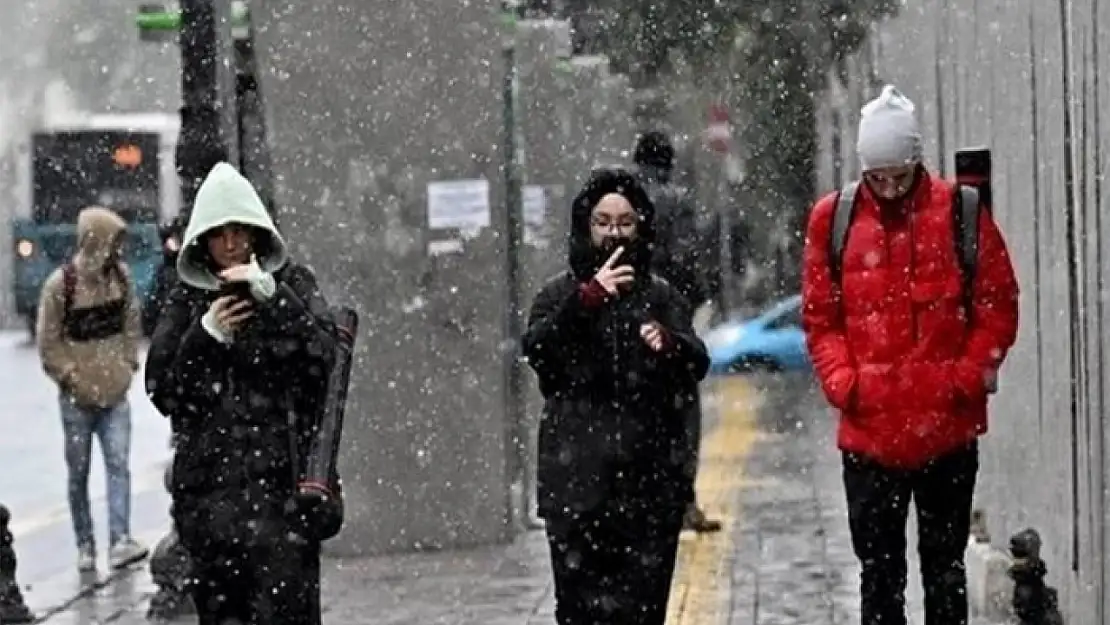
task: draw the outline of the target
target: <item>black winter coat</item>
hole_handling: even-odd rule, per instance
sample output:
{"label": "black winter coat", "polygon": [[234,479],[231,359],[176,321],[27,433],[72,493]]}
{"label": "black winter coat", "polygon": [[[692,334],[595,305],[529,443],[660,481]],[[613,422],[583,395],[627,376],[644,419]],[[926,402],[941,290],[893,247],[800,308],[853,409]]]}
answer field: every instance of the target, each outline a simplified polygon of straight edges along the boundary
{"label": "black winter coat", "polygon": [[690,303],[693,310],[700,306],[709,298],[706,276],[708,267],[704,261],[703,246],[697,228],[696,206],[690,193],[651,167],[640,167],[639,180],[654,207],[656,238],[652,261],[652,270],[672,284]]}
{"label": "black winter coat", "polygon": [[[609,192],[625,193],[641,216],[641,244],[652,243],[652,206],[641,188],[624,173],[596,173],[573,205],[569,270],[548,281],[536,295],[522,342],[523,353],[536,374],[546,404],[540,427],[538,493],[540,515],[550,520],[570,519],[615,498],[642,506],[682,508],[692,497],[692,484],[683,471],[689,452],[686,418],[696,397],[696,383],[705,377],[709,362],[705,346],[692,330],[686,301],[670,283],[649,273],[650,256],[638,255],[637,275],[642,276],[631,290],[595,309],[586,308],[581,301],[580,286],[592,278],[597,259],[588,247],[588,214],[599,198]],[[670,335],[670,348],[662,353],[653,352],[639,335],[642,323],[658,321]]]}
{"label": "black winter coat", "polygon": [[200,320],[218,294],[178,283],[169,294],[152,339],[146,370],[146,390],[156,408],[171,419],[176,444],[172,489],[175,516],[185,546],[256,540],[259,531],[282,528],[288,511],[285,507],[294,490],[326,390],[329,372],[334,360],[336,335],[333,319],[309,269],[290,263],[275,273],[278,289],[271,301],[257,305],[255,315],[229,345],[220,344],[201,327]]}
{"label": "black winter coat", "polygon": [[152,288],[142,309],[142,322],[144,335],[151,336],[156,328],[161,311],[178,280],[177,273],[175,265],[177,254],[165,253],[162,264],[156,271]]}

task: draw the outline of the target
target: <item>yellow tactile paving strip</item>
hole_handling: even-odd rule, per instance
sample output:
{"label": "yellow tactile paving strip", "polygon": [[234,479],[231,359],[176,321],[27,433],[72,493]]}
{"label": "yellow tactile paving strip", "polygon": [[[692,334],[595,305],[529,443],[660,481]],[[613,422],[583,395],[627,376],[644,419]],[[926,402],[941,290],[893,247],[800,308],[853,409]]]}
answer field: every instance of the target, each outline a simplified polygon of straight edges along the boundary
{"label": "yellow tactile paving strip", "polygon": [[667,625],[726,625],[729,615],[731,599],[731,558],[734,547],[733,525],[739,514],[737,492],[746,482],[745,460],[757,438],[756,415],[760,399],[759,392],[746,378],[736,376],[712,379],[713,391],[709,396],[716,406],[706,408],[718,412],[717,424],[703,435],[697,486],[698,502],[710,516],[720,519],[725,524],[721,532],[707,535],[682,534],[668,608]]}

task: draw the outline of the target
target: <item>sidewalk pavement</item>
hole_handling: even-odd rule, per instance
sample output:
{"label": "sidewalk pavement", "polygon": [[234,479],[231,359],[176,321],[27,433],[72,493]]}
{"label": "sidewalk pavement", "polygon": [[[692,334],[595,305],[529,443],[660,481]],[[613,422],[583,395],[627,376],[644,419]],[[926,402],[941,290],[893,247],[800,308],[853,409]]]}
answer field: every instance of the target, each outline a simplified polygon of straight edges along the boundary
{"label": "sidewalk pavement", "polygon": [[[735,377],[711,383],[698,489],[702,507],[725,522],[725,531],[714,535],[683,535],[667,625],[825,625],[858,623],[858,569],[850,547],[838,456],[832,442],[833,420],[807,382],[774,379],[755,380]],[[324,563],[324,622],[333,625],[375,624],[386,625],[552,625],[554,608],[546,542],[542,531],[523,534],[511,545],[460,552],[442,552],[352,560],[329,560]],[[124,625],[144,623],[145,604],[153,590],[145,569],[49,620],[53,624],[118,623]],[[911,578],[911,614],[920,614],[919,583]]]}

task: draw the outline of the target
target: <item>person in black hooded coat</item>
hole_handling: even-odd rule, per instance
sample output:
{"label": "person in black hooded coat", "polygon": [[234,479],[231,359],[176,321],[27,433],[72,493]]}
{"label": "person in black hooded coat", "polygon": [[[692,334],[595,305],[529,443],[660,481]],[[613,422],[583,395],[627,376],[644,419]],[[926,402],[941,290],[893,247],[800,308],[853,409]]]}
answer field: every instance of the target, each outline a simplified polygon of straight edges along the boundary
{"label": "person in black hooded coat", "polygon": [[163,259],[155,274],[153,286],[143,307],[142,316],[143,333],[147,336],[151,336],[156,327],[161,310],[168,298],[170,292],[177,281],[176,263],[180,248],[181,239],[186,222],[183,216],[179,215],[159,227],[159,235],[162,243]]}
{"label": "person in black hooded coat", "polygon": [[153,334],[146,367],[146,390],[156,408],[170,419],[175,442],[171,489],[174,520],[181,542],[192,558],[194,580],[191,587],[200,625],[319,625],[319,543],[303,522],[312,512],[300,509],[294,493],[324,397],[337,346],[335,324],[310,270],[289,260],[284,241],[254,189],[234,168],[225,163],[215,166],[198,191],[177,262],[179,282],[171,291]]}
{"label": "person in black hooded coat", "polygon": [[[653,271],[670,282],[686,299],[690,305],[689,315],[692,320],[697,309],[711,297],[709,284],[705,250],[700,245],[700,238],[696,225],[696,211],[689,193],[679,187],[673,180],[675,149],[666,134],[660,131],[652,131],[644,134],[637,141],[633,154],[638,179],[656,210],[657,243],[653,254]],[[688,479],[693,483],[696,479],[700,449],[702,411],[699,397],[695,394],[695,402],[691,405],[686,418],[688,448],[686,458]],[[688,504],[683,528],[702,533],[721,531],[723,525],[719,520],[709,518],[697,504],[696,497],[691,488],[691,500]]]}
{"label": "person in black hooded coat", "polygon": [[654,209],[635,177],[621,168],[597,169],[573,203],[569,247],[569,270],[549,280],[536,295],[522,342],[524,354],[536,374],[545,405],[539,436],[538,502],[540,515],[545,519],[555,580],[557,621],[561,625],[605,623],[663,625],[682,521],[692,485],[683,473],[687,434],[684,419],[696,382],[705,376],[708,366],[707,350],[691,329],[683,297],[670,284],[650,272]]}

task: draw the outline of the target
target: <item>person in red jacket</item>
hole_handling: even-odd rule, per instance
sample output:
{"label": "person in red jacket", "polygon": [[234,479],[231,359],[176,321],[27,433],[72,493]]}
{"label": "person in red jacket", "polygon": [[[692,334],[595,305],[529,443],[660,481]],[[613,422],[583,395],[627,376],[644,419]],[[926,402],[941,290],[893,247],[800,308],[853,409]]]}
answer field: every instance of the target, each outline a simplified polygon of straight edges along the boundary
{"label": "person in red jacket", "polygon": [[987,431],[987,398],[995,389],[998,369],[1017,336],[1019,287],[1001,234],[988,210],[980,210],[978,260],[968,294],[957,251],[953,212],[953,185],[929,173],[922,163],[921,139],[913,103],[890,85],[861,111],[857,149],[863,173],[836,273],[830,263],[832,230],[838,195],[833,193],[816,202],[809,218],[803,258],[803,319],[808,347],[823,393],[840,414],[838,432],[853,548],[862,565],[861,606],[863,625],[906,625],[904,593],[907,579],[906,525],[910,500],[915,500],[927,625],[966,625],[968,617],[963,553],[968,542],[971,507],[978,467],[977,438]]}

